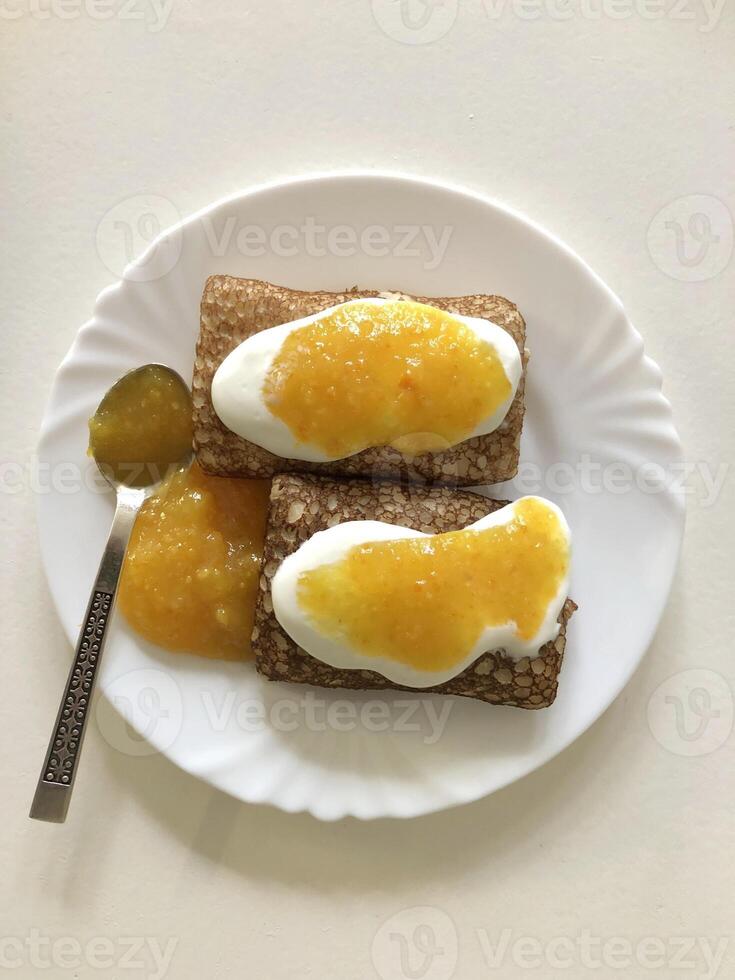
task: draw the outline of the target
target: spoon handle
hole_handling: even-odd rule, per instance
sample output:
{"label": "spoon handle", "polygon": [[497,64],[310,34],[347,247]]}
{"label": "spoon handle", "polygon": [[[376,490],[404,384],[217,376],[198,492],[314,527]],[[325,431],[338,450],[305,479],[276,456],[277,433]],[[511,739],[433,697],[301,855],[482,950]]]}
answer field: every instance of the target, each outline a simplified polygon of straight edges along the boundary
{"label": "spoon handle", "polygon": [[92,591],[71,667],[29,814],[31,818],[56,823],[64,823],[71,796],[99,665],[104,649],[108,627],[112,617],[125,552],[135,519],[145,496],[144,491],[122,487],[118,491],[114,519]]}

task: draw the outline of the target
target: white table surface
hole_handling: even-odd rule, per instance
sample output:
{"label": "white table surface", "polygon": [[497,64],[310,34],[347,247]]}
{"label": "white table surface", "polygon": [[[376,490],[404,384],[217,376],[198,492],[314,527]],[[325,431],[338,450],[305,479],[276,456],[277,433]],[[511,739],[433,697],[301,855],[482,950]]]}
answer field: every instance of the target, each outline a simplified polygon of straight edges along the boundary
{"label": "white table surface", "polygon": [[[1,5],[3,234],[2,238],[2,562],[3,684],[0,975],[57,978],[313,977],[322,980],[566,977],[731,977],[735,972],[732,903],[734,765],[733,698],[733,456],[734,260],[728,263],[734,209],[735,116],[733,112],[735,4],[717,9],[699,0],[667,10],[655,0],[574,0],[547,4],[443,0],[422,28],[402,29],[400,0],[353,1],[175,0],[157,13],[153,0],[93,4],[92,0],[6,0]],[[114,751],[91,729],[69,819],[63,827],[30,822],[26,814],[70,656],[40,571],[32,487],[18,469],[33,453],[43,406],[57,363],[124,258],[124,241],[105,217],[112,207],[144,193],[165,196],[183,216],[226,194],[269,179],[336,168],[402,171],[447,180],[493,196],[533,217],[578,250],[621,297],[662,371],[693,473],[683,556],[669,605],[650,653],[624,693],[589,733],[544,769],[483,802],[411,822],[320,824],[313,819],[239,804],[181,773],[162,757],[131,758]],[[703,468],[725,480],[714,502],[704,489]],[[676,225],[682,229],[683,252],[675,253]]]}

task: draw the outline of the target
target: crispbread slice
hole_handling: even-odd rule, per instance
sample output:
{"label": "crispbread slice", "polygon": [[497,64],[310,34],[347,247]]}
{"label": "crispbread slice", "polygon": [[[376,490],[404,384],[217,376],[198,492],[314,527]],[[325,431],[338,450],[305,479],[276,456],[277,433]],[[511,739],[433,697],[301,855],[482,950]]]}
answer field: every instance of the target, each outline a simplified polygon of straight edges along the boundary
{"label": "crispbread slice", "polygon": [[[449,484],[459,486],[496,483],[510,479],[516,474],[524,409],[525,365],[525,322],[515,305],[503,297],[487,295],[432,298],[354,289],[341,292],[303,292],[261,281],[214,275],[207,280],[202,297],[200,334],[197,343],[192,386],[194,409],[194,447],[201,467],[214,475],[268,478],[279,472],[312,472],[323,475],[397,479],[403,476],[416,482]],[[278,457],[227,429],[215,413],[211,400],[211,383],[217,369],[227,355],[246,338],[262,330],[321,311],[351,299],[373,297],[383,295],[416,300],[453,313],[490,319],[511,334],[522,353],[523,371],[517,394],[502,424],[492,433],[467,440],[441,453],[429,453],[409,458],[389,447],[370,448],[351,457],[327,463],[315,463]]]}
{"label": "crispbread slice", "polygon": [[[265,541],[263,565],[256,605],[252,643],[258,671],[269,679],[311,684],[331,688],[412,690],[399,686],[373,671],[337,669],[313,657],[300,648],[282,628],[274,614],[271,599],[271,580],[281,562],[316,532],[344,521],[367,519],[399,524],[432,534],[463,528],[507,503],[491,500],[478,494],[446,488],[428,488],[394,483],[366,483],[358,480],[340,481],[291,474],[277,475],[272,484],[270,513]],[[550,705],[555,697],[565,646],[567,624],[577,605],[567,598],[559,617],[560,631],[556,639],[540,648],[537,657],[514,661],[499,651],[487,652],[452,680],[424,690],[428,692],[459,695],[499,704],[535,709]]]}

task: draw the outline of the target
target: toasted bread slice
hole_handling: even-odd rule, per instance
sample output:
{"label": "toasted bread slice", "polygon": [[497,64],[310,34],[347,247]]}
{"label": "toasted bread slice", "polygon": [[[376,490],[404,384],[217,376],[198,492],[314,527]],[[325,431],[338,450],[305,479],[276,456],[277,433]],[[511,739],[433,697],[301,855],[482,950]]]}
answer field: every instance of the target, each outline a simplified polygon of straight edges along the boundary
{"label": "toasted bread slice", "polygon": [[[338,669],[313,657],[297,646],[275,617],[271,599],[271,580],[282,561],[315,533],[342,521],[373,520],[398,524],[429,533],[440,533],[465,527],[506,504],[471,492],[442,487],[430,489],[393,483],[366,483],[358,480],[340,481],[289,474],[277,476],[272,483],[271,504],[252,638],[257,670],[266,678],[335,688],[407,690],[373,671]],[[559,616],[560,630],[555,640],[542,646],[535,657],[517,661],[506,657],[503,651],[488,651],[453,679],[421,691],[464,696],[494,703],[534,709],[550,706],[555,697],[565,646],[567,624],[577,605],[567,598]]]}
{"label": "toasted bread slice", "polygon": [[[414,482],[466,485],[489,484],[511,479],[517,472],[520,438],[524,412],[524,387],[527,356],[525,349],[525,322],[515,305],[503,297],[487,295],[433,298],[355,289],[342,292],[303,292],[261,281],[214,275],[206,281],[201,304],[201,323],[193,372],[194,448],[201,467],[214,475],[268,478],[279,472],[311,472],[323,475],[396,479],[404,477]],[[325,463],[315,463],[278,457],[227,429],[215,413],[211,399],[211,384],[217,368],[231,351],[252,334],[309,315],[348,300],[379,296],[413,299],[453,313],[488,319],[505,329],[517,343],[523,359],[523,372],[514,401],[501,425],[493,433],[469,439],[445,451],[408,457],[389,447],[370,448],[347,458]]]}

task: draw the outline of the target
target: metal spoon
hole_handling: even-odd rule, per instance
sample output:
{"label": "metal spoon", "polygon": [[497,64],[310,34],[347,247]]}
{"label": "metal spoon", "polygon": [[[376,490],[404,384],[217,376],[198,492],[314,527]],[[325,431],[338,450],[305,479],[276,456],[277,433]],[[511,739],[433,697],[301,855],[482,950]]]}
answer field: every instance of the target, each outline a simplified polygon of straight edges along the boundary
{"label": "metal spoon", "polygon": [[[58,823],[64,823],[71,797],[99,666],[104,649],[107,631],[114,610],[118,584],[128,541],[138,512],[145,499],[155,492],[167,473],[157,472],[155,466],[141,467],[136,474],[134,487],[114,477],[110,467],[95,459],[104,477],[116,492],[117,498],[113,522],[94,584],[72,664],[31,807],[30,818]],[[167,373],[189,400],[189,389],[181,376],[172,369],[160,364],[148,364],[129,372],[116,382],[101,401],[97,411],[104,409],[106,402],[114,390],[119,396],[122,387],[133,381],[140,381],[140,373],[156,368]],[[190,450],[174,466],[184,466],[192,459]]]}

